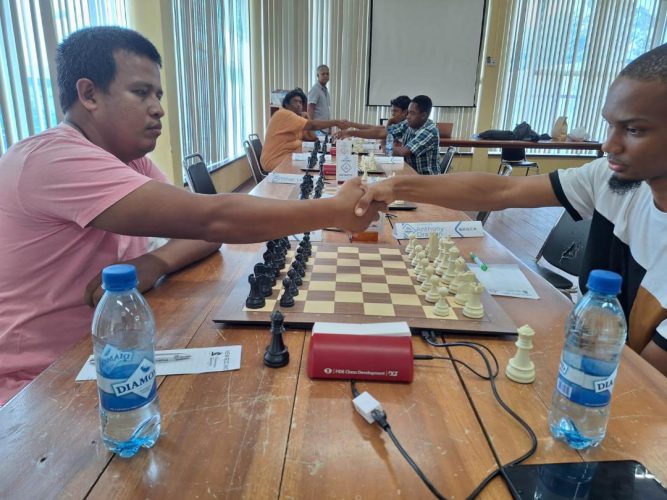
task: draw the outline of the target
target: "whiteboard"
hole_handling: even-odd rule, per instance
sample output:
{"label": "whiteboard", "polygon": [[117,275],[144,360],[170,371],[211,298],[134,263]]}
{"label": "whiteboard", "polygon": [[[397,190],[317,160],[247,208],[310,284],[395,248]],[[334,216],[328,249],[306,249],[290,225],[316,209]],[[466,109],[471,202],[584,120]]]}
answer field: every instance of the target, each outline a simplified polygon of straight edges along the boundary
{"label": "whiteboard", "polygon": [[435,106],[475,106],[480,59],[485,7],[485,0],[372,0],[370,56],[367,105],[387,106],[392,98],[402,95],[415,96],[421,94],[429,96]]}

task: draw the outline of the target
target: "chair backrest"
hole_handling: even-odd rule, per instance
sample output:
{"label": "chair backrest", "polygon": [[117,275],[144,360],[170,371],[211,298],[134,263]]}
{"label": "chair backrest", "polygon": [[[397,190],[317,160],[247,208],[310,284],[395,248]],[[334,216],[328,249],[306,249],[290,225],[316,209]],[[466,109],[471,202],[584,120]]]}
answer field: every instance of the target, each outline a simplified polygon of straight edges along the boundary
{"label": "chair backrest", "polygon": [[[195,153],[184,157],[183,162],[189,187],[192,192],[202,194],[218,194],[207,167],[201,154]],[[189,164],[190,160],[194,160],[194,163]]]}
{"label": "chair backrest", "polygon": [[440,173],[445,175],[449,171],[452,163],[455,150],[454,146],[449,146],[443,156],[441,160],[440,167]]}
{"label": "chair backrest", "polygon": [[511,162],[515,161],[517,162],[526,160],[525,148],[501,148],[501,161],[506,161]]}
{"label": "chair backrest", "polygon": [[436,125],[438,129],[440,138],[451,138],[452,136],[453,127],[453,123],[447,122],[437,122]]}
{"label": "chair backrest", "polygon": [[[483,212],[478,212],[477,217],[476,215],[476,220],[481,222],[483,226],[487,222],[488,218],[492,212],[490,211],[485,211]],[[503,164],[501,169],[498,175],[504,176],[508,176],[512,174],[512,169],[511,165],[507,164]]]}
{"label": "chair backrest", "polygon": [[258,183],[268,175],[262,171],[256,156],[249,141],[245,140],[243,144],[251,171],[252,176],[256,183]]}
{"label": "chair backrest", "polygon": [[261,164],[261,158],[263,147],[260,139],[258,135],[253,133],[248,135],[248,140],[252,149],[254,153],[258,164],[261,170],[263,171]]}
{"label": "chair backrest", "polygon": [[547,237],[535,260],[537,261],[542,257],[550,264],[562,270],[571,275],[578,276],[580,271],[590,230],[591,219],[585,220],[575,221],[566,210],[564,212]]}

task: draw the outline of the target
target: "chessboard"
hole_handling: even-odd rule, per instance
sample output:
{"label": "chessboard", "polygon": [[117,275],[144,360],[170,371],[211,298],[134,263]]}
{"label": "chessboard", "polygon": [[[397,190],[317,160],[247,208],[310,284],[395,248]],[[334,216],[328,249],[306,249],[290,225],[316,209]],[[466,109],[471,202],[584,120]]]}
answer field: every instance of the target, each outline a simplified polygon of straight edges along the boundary
{"label": "chessboard", "polygon": [[[285,266],[276,278],[276,282],[262,308],[252,309],[245,306],[250,290],[249,280],[241,279],[213,316],[214,322],[230,324],[269,325],[271,312],[278,309],[285,315],[285,326],[296,328],[310,328],[317,321],[360,323],[406,321],[411,328],[484,335],[516,335],[516,326],[488,292],[483,291],[481,298],[485,313],[481,319],[471,319],[462,314],[463,306],[455,302],[453,296],[447,297],[450,307],[448,315],[444,317],[434,314],[434,304],[426,301],[426,292],[422,291],[414,270],[399,246],[375,244],[341,244],[313,243],[302,281],[292,307],[280,307],[280,297],[283,292],[282,282],[295,255],[295,249],[290,247],[285,256]],[[253,261],[262,263],[262,253],[258,252]]]}

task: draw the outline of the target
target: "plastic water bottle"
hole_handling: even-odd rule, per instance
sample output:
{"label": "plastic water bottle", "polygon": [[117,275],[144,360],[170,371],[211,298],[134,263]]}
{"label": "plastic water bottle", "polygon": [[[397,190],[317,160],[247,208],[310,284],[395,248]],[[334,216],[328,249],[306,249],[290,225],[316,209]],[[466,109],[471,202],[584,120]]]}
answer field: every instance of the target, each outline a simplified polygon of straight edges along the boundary
{"label": "plastic water bottle", "polygon": [[150,307],[136,288],[137,280],[135,267],[127,264],[107,266],[102,273],[102,281],[105,292],[95,311],[92,328],[98,388],[102,438],[107,449],[124,457],[131,457],[142,447],[148,448],[154,445],[160,433],[160,412],[156,386],[154,348],[155,322]]}
{"label": "plastic water bottle", "polygon": [[394,137],[392,133],[388,131],[387,134],[386,138],[385,149],[386,155],[390,157],[393,156]]}
{"label": "plastic water bottle", "polygon": [[609,414],[611,394],[627,332],[626,320],[622,309],[616,297],[621,288],[621,276],[609,271],[593,270],[588,277],[588,291],[570,313],[565,326],[565,343],[562,351],[558,378],[548,419],[551,432],[555,438],[563,440],[572,448],[581,449],[596,446],[604,439]]}

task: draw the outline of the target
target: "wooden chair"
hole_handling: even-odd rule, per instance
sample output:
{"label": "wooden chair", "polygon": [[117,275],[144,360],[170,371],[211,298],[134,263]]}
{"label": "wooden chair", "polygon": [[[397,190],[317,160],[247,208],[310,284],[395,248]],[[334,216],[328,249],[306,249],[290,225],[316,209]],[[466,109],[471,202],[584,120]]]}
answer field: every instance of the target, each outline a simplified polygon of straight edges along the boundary
{"label": "wooden chair", "polygon": [[455,152],[455,148],[453,146],[449,146],[443,155],[440,164],[440,174],[447,174],[450,169],[452,164],[453,158]]}
{"label": "wooden chair", "polygon": [[453,126],[454,124],[450,122],[437,122],[436,125],[438,129],[440,138],[451,138],[452,136]]}
{"label": "wooden chair", "polygon": [[539,175],[539,167],[536,162],[528,161],[526,159],[525,148],[502,148],[501,153],[501,161],[498,172],[500,174],[503,165],[509,165],[514,168],[526,168],[526,177],[531,168],[535,168]]}
{"label": "wooden chair", "polygon": [[[484,211],[482,212],[478,212],[477,217],[476,215],[476,220],[481,222],[483,226],[488,219],[492,211]],[[503,164],[505,165],[501,165],[502,169],[499,169],[498,175],[504,176],[508,176],[512,174],[512,166],[508,164]]]}
{"label": "wooden chair", "polygon": [[[188,186],[192,192],[202,194],[217,194],[217,192],[205,162],[201,154],[197,153],[184,156],[183,164],[186,174]],[[190,163],[190,160],[195,160],[194,163]]]}
{"label": "wooden chair", "polygon": [[544,260],[552,266],[574,276],[579,276],[590,230],[591,219],[576,221],[565,210],[545,240],[543,245],[536,257],[532,268],[552,285],[571,299],[573,293],[577,292],[578,286],[569,279],[541,265],[539,261]]}
{"label": "wooden chair", "polygon": [[268,174],[261,169],[259,162],[251,145],[249,141],[245,140],[243,144],[251,171],[252,176],[256,183],[258,183],[265,178]]}

